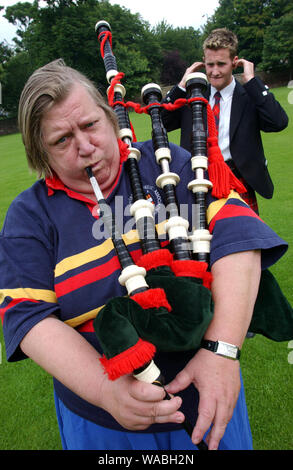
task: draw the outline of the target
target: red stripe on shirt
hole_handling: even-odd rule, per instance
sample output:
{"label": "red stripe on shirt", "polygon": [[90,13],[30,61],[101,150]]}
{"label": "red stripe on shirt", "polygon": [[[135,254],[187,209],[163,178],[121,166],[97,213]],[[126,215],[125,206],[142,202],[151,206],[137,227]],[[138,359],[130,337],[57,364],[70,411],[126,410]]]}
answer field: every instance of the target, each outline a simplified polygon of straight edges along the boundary
{"label": "red stripe on shirt", "polygon": [[[117,256],[115,256],[107,262],[101,265],[71,277],[59,283],[55,283],[55,292],[58,298],[65,295],[77,289],[85,286],[89,284],[105,278],[112,274],[115,271],[121,269],[121,267]],[[141,248],[131,251],[131,256],[135,264],[142,254]],[[164,246],[168,244],[168,240],[160,244]]]}
{"label": "red stripe on shirt", "polygon": [[[85,286],[89,284],[105,278],[109,276],[117,270],[121,269],[121,267],[117,256],[115,256],[107,262],[101,265],[71,277],[59,283],[55,284],[55,292],[58,298],[65,295],[77,289]],[[135,263],[141,255],[141,249],[130,252]]]}
{"label": "red stripe on shirt", "polygon": [[94,332],[93,319],[87,321],[81,325],[77,327],[77,330],[80,332],[88,333],[90,332]]}
{"label": "red stripe on shirt", "polygon": [[228,218],[244,216],[257,218],[261,220],[259,216],[253,211],[248,207],[245,207],[232,204],[227,204],[214,216],[209,225],[209,229],[212,234],[216,221]]}
{"label": "red stripe on shirt", "polygon": [[65,295],[77,289],[101,279],[105,278],[110,275],[116,270],[120,268],[120,265],[117,257],[115,256],[107,262],[102,265],[78,274],[67,279],[59,283],[55,284],[55,292],[58,298]]}
{"label": "red stripe on shirt", "polygon": [[40,301],[38,300],[27,298],[15,298],[17,299],[13,299],[6,307],[0,309],[0,317],[3,324],[5,314],[7,310],[20,303],[23,302],[27,301],[37,303]]}

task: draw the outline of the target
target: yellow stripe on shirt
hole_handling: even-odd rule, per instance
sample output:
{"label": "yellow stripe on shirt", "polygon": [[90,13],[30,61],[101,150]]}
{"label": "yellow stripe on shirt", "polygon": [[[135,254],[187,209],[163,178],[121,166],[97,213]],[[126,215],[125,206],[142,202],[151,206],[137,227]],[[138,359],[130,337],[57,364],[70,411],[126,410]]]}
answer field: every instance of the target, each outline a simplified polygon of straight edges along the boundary
{"label": "yellow stripe on shirt", "polygon": [[[63,260],[58,263],[55,268],[55,277],[60,276],[71,270],[101,258],[109,254],[112,249],[113,251],[113,244],[111,239],[108,239],[101,244],[97,246],[63,259]],[[139,240],[137,230],[134,229],[122,235],[123,240],[127,246],[138,242]],[[157,225],[157,231],[159,235],[165,233],[165,228],[166,220]]]}
{"label": "yellow stripe on shirt", "polygon": [[107,255],[113,248],[113,244],[110,238],[100,245],[89,249],[82,252],[63,259],[63,260],[56,265],[55,270],[55,278],[63,274],[72,269],[74,269],[84,264],[86,264],[97,259]]}
{"label": "yellow stripe on shirt", "polygon": [[208,208],[207,211],[207,219],[208,225],[212,219],[219,211],[225,204],[229,199],[236,199],[240,200],[244,202],[243,200],[237,192],[233,190],[232,189],[228,197],[229,198],[222,198],[211,203]]}
{"label": "yellow stripe on shirt", "polygon": [[14,289],[6,289],[0,290],[0,303],[2,303],[5,297],[10,297],[14,299],[22,298],[45,301],[46,302],[57,303],[57,299],[56,295],[54,291],[42,289],[24,288],[16,288]]}
{"label": "yellow stripe on shirt", "polygon": [[104,306],[104,305],[78,316],[71,319],[65,321],[66,324],[74,328],[78,327],[79,326],[87,321],[91,320],[96,318],[97,315]]}

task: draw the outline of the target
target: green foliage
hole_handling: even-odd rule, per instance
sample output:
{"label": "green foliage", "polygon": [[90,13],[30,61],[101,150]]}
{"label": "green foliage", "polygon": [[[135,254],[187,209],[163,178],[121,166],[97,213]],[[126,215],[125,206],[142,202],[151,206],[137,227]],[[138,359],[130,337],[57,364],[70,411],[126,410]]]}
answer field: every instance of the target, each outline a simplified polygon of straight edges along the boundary
{"label": "green foliage", "polygon": [[[283,17],[292,7],[292,0],[263,0],[220,0],[219,5],[214,14],[208,21],[204,29],[204,38],[210,33],[212,29],[226,27],[237,34],[239,42],[239,56],[244,57],[253,62],[256,66],[261,63],[262,59],[265,33],[273,21]],[[282,57],[286,50],[285,46],[278,49]],[[279,26],[283,27],[282,21]]]}
{"label": "green foliage", "polygon": [[154,36],[158,41],[163,52],[163,59],[160,74],[160,81],[164,84],[173,84],[180,80],[187,66],[194,62],[196,58],[201,58],[202,54],[201,39],[200,32],[191,27],[186,28],[174,28],[166,23],[165,21],[161,21],[153,30]]}
{"label": "green foliage", "polygon": [[188,64],[194,62],[195,58],[202,56],[201,39],[200,32],[191,27],[174,28],[166,23],[165,21],[161,21],[153,30],[155,36],[158,40],[162,49],[166,52],[179,50],[181,59],[185,61]]}
{"label": "green foliage", "polygon": [[13,52],[9,46],[5,41],[1,42],[0,43],[0,82],[4,81],[3,80],[4,74],[4,64],[7,63],[12,56],[13,54]]}
{"label": "green foliage", "polygon": [[106,20],[111,26],[113,38],[113,50],[116,57],[119,70],[124,72],[128,99],[136,101],[142,86],[151,81],[171,85],[181,77],[186,67],[195,61],[202,59],[202,43],[207,34],[216,27],[226,27],[237,33],[239,40],[239,55],[254,62],[256,66],[269,70],[273,68],[292,68],[292,22],[293,0],[221,0],[213,16],[209,18],[202,32],[191,27],[175,28],[163,21],[153,28],[137,14],[133,14],[126,8],[110,4],[108,0],[47,0],[43,2],[35,0],[33,3],[20,2],[6,8],[5,15],[6,19],[17,26],[17,36],[14,49],[4,43],[0,43],[0,78],[3,83],[3,93],[4,109],[13,118],[16,114],[19,96],[27,78],[35,69],[57,58],[63,58],[67,64],[86,74],[103,91],[107,89],[104,67],[100,54],[100,48],[94,28],[97,21]]}
{"label": "green foliage", "polygon": [[6,8],[4,17],[13,24],[18,26],[19,30],[18,34],[27,29],[27,28],[32,21],[36,13],[37,3],[39,2],[34,2],[33,4],[29,2],[19,2]]}
{"label": "green foliage", "polygon": [[36,14],[37,14],[38,2],[39,1],[35,0],[33,4],[28,2],[19,2],[13,5],[6,8],[4,17],[11,23],[18,27],[16,32],[20,39],[15,38],[15,42],[20,49],[22,49],[22,42],[23,35],[29,26],[33,21]]}
{"label": "green foliage", "polygon": [[287,68],[293,71],[293,40],[292,42],[293,34],[293,9],[292,11],[281,17],[272,21],[270,26],[266,29],[264,37],[263,57],[262,68],[266,70],[274,69],[275,70]]}
{"label": "green foliage", "polygon": [[129,98],[134,97],[139,100],[140,92],[141,87],[145,84],[150,81],[155,81],[155,77],[153,80],[151,79],[152,75],[147,59],[143,56],[139,50],[131,49],[126,46],[121,44],[117,44],[115,51],[117,52],[117,57],[119,57],[119,70],[127,70],[128,72],[124,80],[123,78],[123,83],[127,91],[126,100],[131,99]]}
{"label": "green foliage", "polygon": [[[33,70],[29,54],[23,51],[17,54],[12,56],[8,62],[4,65],[3,70],[2,87],[3,85],[3,108],[9,111],[11,116],[17,116],[17,111],[19,98],[24,84],[32,72]],[[21,73],[18,72],[21,70]]]}
{"label": "green foliage", "polygon": [[[17,31],[20,38],[18,42],[18,53],[26,54],[29,61],[24,70],[30,69],[27,75],[20,66],[18,74],[19,80],[13,91],[10,87],[11,77],[9,67],[3,69],[7,76],[5,81],[3,93],[6,97],[6,109],[14,116],[20,93],[29,74],[37,68],[55,59],[62,57],[68,65],[73,67],[84,73],[99,86],[106,85],[104,66],[99,50],[100,46],[94,28],[97,21],[104,19],[111,25],[113,37],[113,47],[120,69],[128,78],[128,93],[129,97],[146,83],[150,74],[155,81],[159,77],[157,64],[161,63],[161,50],[155,37],[150,31],[147,23],[140,19],[138,14],[132,15],[130,11],[117,5],[110,5],[108,1],[90,0],[86,1],[78,0],[51,0],[46,2],[48,6],[40,8],[36,0],[33,5],[26,3],[19,3],[6,9],[6,18],[11,22],[19,26]],[[10,105],[13,100],[15,105]]]}

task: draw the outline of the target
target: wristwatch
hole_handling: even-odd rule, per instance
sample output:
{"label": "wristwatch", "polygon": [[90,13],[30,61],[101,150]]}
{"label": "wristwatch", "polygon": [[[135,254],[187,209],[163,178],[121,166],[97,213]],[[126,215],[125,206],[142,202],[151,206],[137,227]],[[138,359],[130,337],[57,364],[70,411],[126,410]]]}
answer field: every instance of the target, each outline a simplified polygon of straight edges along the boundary
{"label": "wristwatch", "polygon": [[235,360],[240,359],[240,349],[235,345],[221,341],[215,341],[207,340],[203,339],[201,343],[201,347],[210,351],[214,352],[214,353],[227,358]]}

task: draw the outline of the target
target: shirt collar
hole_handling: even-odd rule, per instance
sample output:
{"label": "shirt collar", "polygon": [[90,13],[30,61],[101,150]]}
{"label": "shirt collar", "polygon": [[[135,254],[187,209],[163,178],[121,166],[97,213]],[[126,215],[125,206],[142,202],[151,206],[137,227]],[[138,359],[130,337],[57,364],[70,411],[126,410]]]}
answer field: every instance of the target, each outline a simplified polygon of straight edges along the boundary
{"label": "shirt collar", "polygon": [[72,190],[66,186],[64,184],[60,178],[54,173],[51,177],[47,177],[45,180],[46,185],[48,189],[48,196],[51,196],[58,190],[64,191],[69,197],[85,202],[89,204],[95,205],[96,203],[92,200],[73,190]]}
{"label": "shirt collar", "polygon": [[[224,101],[232,97],[236,83],[234,76],[232,76],[232,82],[220,91],[221,97],[223,100]],[[214,94],[218,91],[216,88],[211,85],[211,96],[214,97]]]}

